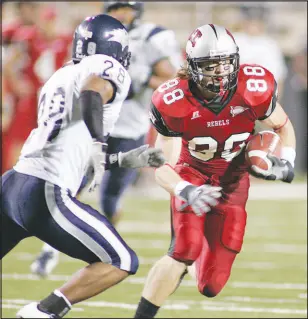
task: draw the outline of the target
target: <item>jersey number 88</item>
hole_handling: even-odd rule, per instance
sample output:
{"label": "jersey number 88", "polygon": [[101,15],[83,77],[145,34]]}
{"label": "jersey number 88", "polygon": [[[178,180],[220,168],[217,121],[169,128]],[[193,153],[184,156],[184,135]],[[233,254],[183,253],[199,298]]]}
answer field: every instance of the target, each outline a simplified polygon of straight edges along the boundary
{"label": "jersey number 88", "polygon": [[[165,103],[165,104],[169,105],[173,103],[178,100],[182,99],[184,96],[184,92],[180,89],[179,88],[172,91],[165,94],[164,93],[163,99]],[[173,79],[164,83],[158,87],[158,92],[163,92],[175,86],[179,83],[177,79]]]}
{"label": "jersey number 88", "polygon": [[[255,92],[264,92],[268,89],[266,81],[263,79],[248,79],[246,82],[246,84],[248,91]],[[260,76],[260,77],[265,75],[265,72],[263,68],[258,66],[245,66],[243,69],[244,74],[250,76]]]}

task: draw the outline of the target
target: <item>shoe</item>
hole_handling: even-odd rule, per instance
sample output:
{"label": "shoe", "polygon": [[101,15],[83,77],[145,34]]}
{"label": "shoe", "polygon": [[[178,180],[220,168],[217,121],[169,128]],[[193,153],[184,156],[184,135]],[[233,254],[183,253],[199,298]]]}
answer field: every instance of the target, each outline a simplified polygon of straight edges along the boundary
{"label": "shoe", "polygon": [[37,275],[41,277],[46,277],[51,273],[58,263],[58,258],[59,260],[58,254],[55,253],[51,251],[46,252],[42,251],[41,253],[35,261],[31,264],[30,268],[32,273]]}
{"label": "shoe", "polygon": [[40,311],[37,306],[38,306],[38,304],[37,302],[33,302],[25,306],[17,312],[16,317],[19,318],[57,318],[54,314],[50,314]]}

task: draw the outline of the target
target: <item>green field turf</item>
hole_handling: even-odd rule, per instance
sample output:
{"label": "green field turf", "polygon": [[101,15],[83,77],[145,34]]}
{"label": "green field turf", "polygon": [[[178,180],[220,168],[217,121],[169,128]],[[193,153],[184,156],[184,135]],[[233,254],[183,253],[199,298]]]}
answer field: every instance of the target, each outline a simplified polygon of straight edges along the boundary
{"label": "green field turf", "polygon": [[[199,294],[191,277],[187,275],[180,288],[168,300],[156,318],[307,318],[307,249],[307,203],[304,199],[296,201],[249,201],[248,206],[248,222],[245,241],[242,251],[236,260],[228,283],[220,295],[212,299],[206,298]],[[118,228],[121,234],[138,254],[141,263],[138,273],[134,276],[96,297],[77,305],[66,317],[71,318],[132,318],[143,287],[143,281],[153,262],[165,253],[170,243],[168,201],[154,201],[143,199],[126,198],[124,205],[125,215]],[[30,275],[29,266],[33,258],[41,249],[41,242],[35,239],[27,239],[7,255],[2,262],[2,317],[13,318],[20,307],[31,300],[38,300],[46,296],[54,289],[62,285],[65,276],[69,276],[85,264],[63,255],[50,280],[34,280]]]}

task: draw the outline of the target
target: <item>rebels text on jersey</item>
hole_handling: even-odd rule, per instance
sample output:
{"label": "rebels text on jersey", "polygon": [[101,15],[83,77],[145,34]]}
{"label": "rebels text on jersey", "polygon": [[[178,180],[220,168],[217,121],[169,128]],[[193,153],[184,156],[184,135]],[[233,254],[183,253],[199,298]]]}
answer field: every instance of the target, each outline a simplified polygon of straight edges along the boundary
{"label": "rebels text on jersey", "polygon": [[189,87],[189,81],[177,78],[164,83],[155,91],[152,97],[152,108],[150,112],[150,120],[160,134],[167,136],[182,137],[182,148],[178,164],[185,164],[194,167],[203,174],[224,177],[227,181],[231,177],[237,175],[246,170],[243,150],[252,135],[256,120],[262,120],[268,117],[275,108],[277,97],[277,84],[272,74],[266,69],[258,65],[251,65],[245,64],[240,67],[237,88],[233,95],[223,108],[216,112],[205,105],[192,94]]}

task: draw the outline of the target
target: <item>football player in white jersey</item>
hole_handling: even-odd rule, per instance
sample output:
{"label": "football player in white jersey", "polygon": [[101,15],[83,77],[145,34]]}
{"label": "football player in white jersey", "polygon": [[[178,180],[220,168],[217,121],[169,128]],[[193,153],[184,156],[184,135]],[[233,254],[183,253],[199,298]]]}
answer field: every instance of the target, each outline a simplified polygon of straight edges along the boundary
{"label": "football player in white jersey", "polygon": [[87,262],[88,266],[78,272],[72,279],[38,303],[34,302],[23,307],[16,315],[22,318],[47,318],[62,317],[71,309],[72,305],[96,295],[121,281],[131,274],[135,274],[138,268],[138,259],[135,253],[125,242],[106,218],[91,207],[80,202],[75,197],[84,176],[89,167],[93,167],[93,179],[90,185],[90,190],[94,189],[101,179],[105,164],[107,169],[115,167],[137,167],[150,166],[159,167],[164,161],[160,151],[143,146],[130,152],[106,155],[103,147],[105,138],[112,130],[130,86],[130,77],[126,70],[129,64],[128,35],[124,26],[117,20],[107,15],[99,15],[86,18],[76,29],[73,42],[73,59],[50,78],[42,89],[39,102],[38,127],[32,131],[23,148],[19,160],[12,170],[8,171],[2,176],[1,243],[1,259],[23,239],[34,236],[49,244],[56,249],[72,257]]}
{"label": "football player in white jersey", "polygon": [[[128,96],[124,102],[119,117],[109,138],[107,152],[114,153],[121,151],[128,151],[142,145],[149,130],[148,107],[152,91],[165,81],[174,77],[182,62],[182,56],[174,32],[152,23],[140,22],[145,5],[141,2],[123,1],[107,1],[103,5],[104,12],[120,21],[128,30],[131,55],[129,72],[132,81]],[[105,172],[100,189],[100,202],[101,210],[114,226],[119,219],[121,214],[120,202],[125,190],[135,181],[137,170],[121,167]],[[42,251],[31,265],[31,272],[43,277],[50,274],[58,263],[59,257],[58,252],[48,245],[44,244]]]}
{"label": "football player in white jersey", "polygon": [[[106,1],[103,8],[105,12],[123,23],[128,31],[130,44],[130,51],[132,52],[131,65],[129,71],[132,81],[131,87],[127,98],[124,103],[114,129],[108,140],[108,151],[113,153],[121,150],[127,151],[143,144],[150,127],[150,122],[148,117],[149,107],[152,91],[167,80],[173,78],[183,62],[180,47],[176,40],[175,33],[172,31],[153,23],[145,22],[141,20],[144,9],[144,3],[137,1]],[[119,168],[112,171],[108,171],[103,177],[100,192],[100,199],[101,209],[114,226],[119,219],[121,214],[121,205],[120,201],[125,190],[133,183],[136,178],[137,171],[127,168]]]}

